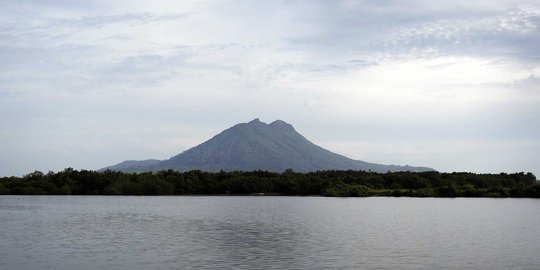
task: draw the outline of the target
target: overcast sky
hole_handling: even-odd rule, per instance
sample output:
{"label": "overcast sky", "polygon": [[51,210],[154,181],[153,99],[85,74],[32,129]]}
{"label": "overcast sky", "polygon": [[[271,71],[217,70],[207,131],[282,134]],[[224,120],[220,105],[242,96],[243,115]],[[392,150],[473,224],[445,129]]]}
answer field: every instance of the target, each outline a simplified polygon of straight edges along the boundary
{"label": "overcast sky", "polygon": [[540,177],[540,5],[539,1],[491,0],[254,1],[137,1],[2,0],[0,4],[0,176],[21,175],[34,171],[59,171],[66,167],[96,169],[131,159],[168,158],[202,142],[234,124],[258,118],[267,123],[280,119],[290,123],[309,140],[332,151],[355,159],[386,164],[429,166],[441,171],[503,172],[530,171]]}

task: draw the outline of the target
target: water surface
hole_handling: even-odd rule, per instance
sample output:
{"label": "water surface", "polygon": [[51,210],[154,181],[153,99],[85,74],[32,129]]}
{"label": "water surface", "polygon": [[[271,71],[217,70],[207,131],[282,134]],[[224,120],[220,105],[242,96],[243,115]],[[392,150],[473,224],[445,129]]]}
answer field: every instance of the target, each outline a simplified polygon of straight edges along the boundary
{"label": "water surface", "polygon": [[530,199],[444,198],[389,198],[261,197],[188,197],[24,196],[0,196],[0,269],[258,269],[514,269],[540,269],[540,200]]}

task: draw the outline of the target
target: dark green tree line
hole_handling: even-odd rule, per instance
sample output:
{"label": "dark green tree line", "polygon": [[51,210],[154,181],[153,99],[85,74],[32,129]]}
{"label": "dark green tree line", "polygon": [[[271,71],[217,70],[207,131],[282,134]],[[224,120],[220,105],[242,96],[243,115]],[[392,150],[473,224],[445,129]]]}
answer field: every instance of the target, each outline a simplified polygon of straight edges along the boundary
{"label": "dark green tree line", "polygon": [[246,195],[259,193],[281,195],[363,196],[403,196],[428,197],[540,197],[540,185],[533,173],[489,174],[422,172],[399,172],[377,173],[362,171],[324,171],[305,173],[299,173],[288,170],[282,173],[275,173],[263,171],[241,172],[243,171],[214,173],[199,171],[178,172],[171,170],[157,172],[135,173],[125,173],[113,171],[101,172],[68,168],[60,172],[50,172],[46,174],[36,171],[21,177],[0,177],[0,195],[170,195],[220,195],[231,194]]}

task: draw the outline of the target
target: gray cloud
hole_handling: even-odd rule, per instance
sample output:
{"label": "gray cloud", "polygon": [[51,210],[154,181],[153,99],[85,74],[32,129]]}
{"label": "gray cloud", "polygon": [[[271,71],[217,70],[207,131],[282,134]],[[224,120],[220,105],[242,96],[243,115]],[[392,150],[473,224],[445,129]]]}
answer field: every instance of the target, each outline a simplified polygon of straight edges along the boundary
{"label": "gray cloud", "polygon": [[[95,169],[126,159],[165,158],[202,141],[230,125],[257,117],[271,121],[279,117],[293,124],[310,139],[345,155],[383,163],[403,163],[436,167],[441,170],[531,170],[540,175],[540,166],[514,161],[519,154],[534,160],[539,157],[531,149],[538,149],[539,138],[540,6],[536,1],[404,1],[398,0],[374,1],[158,1],[149,5],[144,1],[56,1],[2,1],[0,10],[0,140],[10,146],[0,151],[0,175],[20,174],[36,169],[59,170],[67,166]],[[489,147],[500,145],[502,150],[490,152],[496,162],[490,165],[480,161]],[[471,166],[451,160],[460,159],[472,161]],[[515,156],[505,157],[505,152],[513,152]],[[474,149],[477,141],[486,142]]]}

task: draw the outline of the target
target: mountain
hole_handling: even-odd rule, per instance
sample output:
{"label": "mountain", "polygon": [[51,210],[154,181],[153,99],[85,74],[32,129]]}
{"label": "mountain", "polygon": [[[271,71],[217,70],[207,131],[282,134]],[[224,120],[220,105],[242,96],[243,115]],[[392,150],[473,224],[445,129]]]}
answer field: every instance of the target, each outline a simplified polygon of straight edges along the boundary
{"label": "mountain", "polygon": [[222,170],[227,171],[233,171],[240,170],[244,171],[263,170],[275,172],[282,172],[289,169],[299,172],[307,172],[321,170],[370,170],[376,172],[399,171],[434,171],[430,168],[392,165],[385,165],[355,160],[346,157],[329,151],[312,143],[296,131],[292,125],[280,120],[267,124],[256,119],[246,123],[238,124],[222,132],[205,142],[166,160],[127,161],[101,169],[106,169],[129,172],[157,171],[171,169],[181,171],[198,170],[214,172]]}

